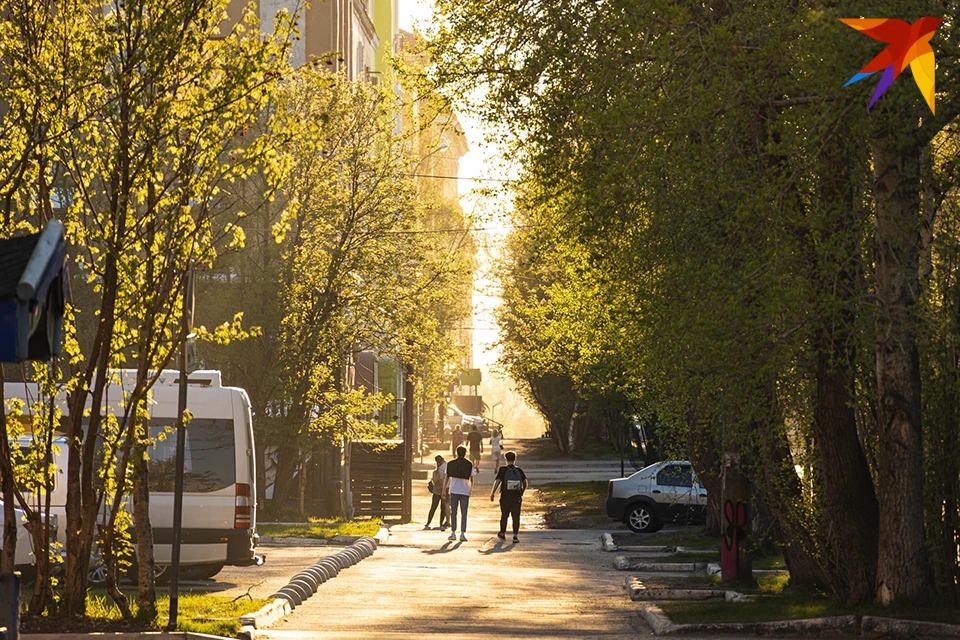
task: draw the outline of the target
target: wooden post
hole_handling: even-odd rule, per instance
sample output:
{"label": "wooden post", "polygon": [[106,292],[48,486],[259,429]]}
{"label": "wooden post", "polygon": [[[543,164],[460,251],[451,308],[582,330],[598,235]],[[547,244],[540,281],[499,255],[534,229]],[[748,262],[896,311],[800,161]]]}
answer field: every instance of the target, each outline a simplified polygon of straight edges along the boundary
{"label": "wooden post", "polygon": [[748,481],[740,472],[740,455],[736,453],[724,453],[721,475],[722,488],[721,493],[722,514],[721,541],[721,583],[752,582],[752,561],[748,552],[751,534],[751,521],[749,487]]}

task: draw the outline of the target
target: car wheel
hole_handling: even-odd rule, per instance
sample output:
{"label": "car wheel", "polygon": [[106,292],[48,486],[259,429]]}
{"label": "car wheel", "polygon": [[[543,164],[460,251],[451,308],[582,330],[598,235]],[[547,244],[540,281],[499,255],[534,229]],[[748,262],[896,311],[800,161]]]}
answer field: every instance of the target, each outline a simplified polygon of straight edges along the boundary
{"label": "car wheel", "polygon": [[661,528],[661,527],[652,509],[646,504],[639,504],[630,508],[625,515],[624,522],[631,531],[638,533],[651,533]]}

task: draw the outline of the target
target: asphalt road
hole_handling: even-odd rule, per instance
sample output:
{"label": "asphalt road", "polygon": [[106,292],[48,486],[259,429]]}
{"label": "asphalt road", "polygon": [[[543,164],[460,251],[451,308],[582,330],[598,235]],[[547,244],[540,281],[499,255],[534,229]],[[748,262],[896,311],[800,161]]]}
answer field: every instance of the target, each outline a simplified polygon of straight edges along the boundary
{"label": "asphalt road", "polygon": [[[600,549],[599,530],[544,530],[540,513],[524,513],[519,545],[500,542],[496,537],[500,510],[489,498],[493,475],[489,457],[485,456],[468,515],[468,542],[447,541],[448,532],[422,530],[430,502],[425,479],[414,482],[414,523],[392,527],[390,538],[373,556],[342,572],[286,618],[258,634],[258,638],[285,640],[348,638],[352,640],[446,638],[529,638],[540,640],[583,638],[615,640],[654,636],[623,589],[625,573],[614,570],[611,555]],[[253,597],[265,597],[284,584],[290,576],[325,555],[337,551],[337,547],[264,547],[268,560],[262,567],[228,568],[203,587],[233,597],[249,592]],[[607,479],[619,476],[619,461],[590,461],[569,463],[525,461],[519,460],[534,486],[548,482]],[[612,522],[611,530],[623,527]]]}
{"label": "asphalt road", "polygon": [[[264,634],[275,640],[299,638],[422,638],[442,635],[446,637],[603,638],[635,638],[648,632],[622,588],[624,577],[613,569],[609,557],[600,550],[598,531],[562,531],[539,529],[540,514],[527,514],[522,520],[521,543],[517,545],[497,541],[499,507],[488,499],[493,477],[491,464],[482,469],[468,514],[468,542],[447,541],[448,532],[422,530],[430,499],[424,480],[414,483],[414,523],[392,527],[390,540],[373,555],[321,587],[317,594]],[[537,481],[531,464],[531,481]]]}

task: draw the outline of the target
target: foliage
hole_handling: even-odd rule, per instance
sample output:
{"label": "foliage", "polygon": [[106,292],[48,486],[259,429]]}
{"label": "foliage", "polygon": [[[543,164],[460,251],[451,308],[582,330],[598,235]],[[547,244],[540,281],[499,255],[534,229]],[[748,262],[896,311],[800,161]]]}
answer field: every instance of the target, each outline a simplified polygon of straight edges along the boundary
{"label": "foliage", "polygon": [[[226,1],[200,0],[171,6],[147,0],[102,4],[72,3],[51,14],[44,6],[15,4],[7,13],[0,45],[20,64],[3,86],[3,100],[15,106],[2,120],[16,144],[1,171],[16,177],[8,203],[6,233],[39,226],[55,215],[63,220],[70,248],[68,260],[75,269],[66,326],[65,357],[53,371],[64,376],[64,383],[42,389],[41,402],[67,393],[69,408],[63,421],[71,442],[67,472],[67,518],[59,524],[67,533],[64,609],[82,614],[86,601],[86,574],[102,506],[108,504],[99,542],[107,568],[108,589],[127,619],[132,615],[125,595],[116,586],[116,575],[131,551],[128,529],[135,514],[142,567],[153,563],[147,504],[136,500],[131,515],[125,505],[131,483],[147,496],[144,456],[149,443],[146,428],[149,389],[184,339],[182,293],[190,269],[209,267],[220,251],[243,243],[236,222],[245,214],[228,199],[229,188],[257,171],[277,182],[284,169],[272,139],[244,135],[260,118],[273,93],[274,79],[284,71],[287,21],[281,16],[278,36],[261,38],[255,11],[249,9],[236,24],[225,23]],[[154,611],[153,573],[141,574],[140,608]],[[50,590],[37,589],[30,612],[40,614],[51,601]],[[33,457],[41,474],[52,472],[43,448]],[[121,381],[112,370],[132,365],[135,380]],[[110,386],[120,387],[120,400],[108,404],[104,399]],[[48,110],[37,114],[24,97]],[[218,334],[239,336],[243,333],[232,327]],[[11,221],[11,201],[18,205]],[[52,584],[42,575],[37,584]]]}
{"label": "foliage", "polygon": [[[952,126],[958,112],[956,60],[939,55],[937,115],[932,118],[910,82],[896,83],[868,114],[860,91],[840,85],[876,51],[876,44],[852,38],[837,18],[867,11],[855,4],[606,1],[573,3],[536,0],[521,3],[438,2],[441,26],[432,36],[438,76],[456,96],[483,95],[476,109],[494,126],[506,128],[524,173],[514,199],[519,215],[505,277],[506,363],[519,380],[562,379],[568,387],[545,402],[544,414],[575,415],[569,406],[584,388],[622,391],[640,413],[658,416],[675,448],[687,452],[705,483],[716,483],[721,451],[739,451],[796,583],[824,583],[837,597],[849,603],[929,597],[928,545],[938,551],[934,563],[943,597],[957,601],[956,466],[954,404],[952,212],[942,204],[954,188]],[[951,15],[952,3],[888,2],[877,13],[896,16]],[[949,49],[959,36],[949,20],[936,36]],[[927,507],[928,529],[917,498],[923,494]]]}

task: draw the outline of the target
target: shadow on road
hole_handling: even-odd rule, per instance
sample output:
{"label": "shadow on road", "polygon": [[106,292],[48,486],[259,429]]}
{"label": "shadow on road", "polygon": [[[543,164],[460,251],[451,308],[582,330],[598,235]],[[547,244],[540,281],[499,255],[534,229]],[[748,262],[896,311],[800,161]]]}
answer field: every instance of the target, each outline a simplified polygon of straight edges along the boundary
{"label": "shadow on road", "polygon": [[486,548],[478,549],[478,552],[484,555],[488,555],[498,553],[502,553],[510,551],[513,549],[514,545],[506,543],[505,541],[498,541],[494,546]]}
{"label": "shadow on road", "polygon": [[421,552],[429,555],[433,555],[445,553],[448,553],[457,549],[463,544],[459,541],[455,542],[450,541],[443,544],[440,548],[436,549],[426,549]]}

